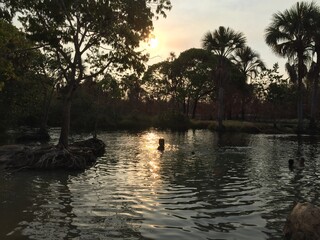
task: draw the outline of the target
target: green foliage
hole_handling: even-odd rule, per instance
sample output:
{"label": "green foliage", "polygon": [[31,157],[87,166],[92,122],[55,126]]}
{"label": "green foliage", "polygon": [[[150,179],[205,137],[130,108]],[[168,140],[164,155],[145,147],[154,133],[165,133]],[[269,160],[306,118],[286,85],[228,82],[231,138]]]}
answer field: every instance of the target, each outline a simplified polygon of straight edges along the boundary
{"label": "green foliage", "polygon": [[46,52],[54,54],[60,65],[60,69],[67,83],[73,83],[75,80],[78,85],[82,81],[100,75],[111,68],[120,70],[131,69],[132,67],[140,73],[143,69],[142,61],[146,60],[146,56],[135,50],[139,45],[141,40],[147,39],[153,27],[152,22],[154,16],[160,14],[165,16],[165,10],[169,10],[172,7],[170,1],[160,0],[156,2],[147,0],[129,1],[90,1],[86,0],[72,1],[49,1],[11,0],[6,2],[6,7],[22,13],[18,17],[19,21],[23,23],[24,29],[30,38],[41,45]]}
{"label": "green foliage", "polygon": [[64,102],[64,107],[61,134],[59,141],[60,146],[68,147],[71,101],[75,91],[81,83],[91,80],[100,80],[108,72],[122,72],[129,70],[141,73],[144,69],[144,63],[147,59],[148,55],[136,50],[142,41],[148,38],[153,28],[152,20],[158,15],[165,15],[165,11],[171,8],[170,0],[161,0],[157,1],[143,0],[129,1],[125,0],[115,1],[90,1],[86,0],[70,1],[63,1],[9,0],[4,2],[6,8],[19,13],[17,16],[29,38],[38,43],[47,56],[53,57],[58,64],[58,68],[62,77],[59,86]]}
{"label": "green foliage", "polygon": [[228,58],[234,51],[243,47],[246,41],[246,39],[243,34],[244,33],[238,32],[236,32],[232,29],[228,27],[220,26],[220,27],[212,32],[207,32],[204,36],[202,41],[203,45],[203,48],[221,57]]}
{"label": "green foliage", "polygon": [[152,122],[152,118],[140,112],[135,112],[123,117],[117,124],[117,128],[120,129],[135,130],[139,130],[146,129],[151,127],[153,123]]}
{"label": "green foliage", "polygon": [[20,32],[17,28],[10,24],[0,19],[0,53],[1,51],[0,60],[0,82],[3,87],[7,81],[18,80],[21,76],[28,68],[30,65],[30,61],[27,61],[32,58],[33,52],[29,51],[23,51],[23,50],[31,47],[31,42],[27,41],[24,34]]}
{"label": "green foliage", "polygon": [[157,63],[149,67],[148,68],[143,77],[142,87],[144,88],[148,95],[148,98],[160,101],[171,100],[169,99],[174,99],[175,93],[175,82],[172,77],[172,72],[171,68],[172,64],[172,61],[167,60],[162,62]]}
{"label": "green foliage", "polygon": [[50,80],[39,72],[39,67],[43,62],[42,54],[34,48],[32,42],[26,39],[25,35],[12,25],[4,21],[0,20],[0,105],[0,113],[2,117],[1,124],[7,127],[17,125],[24,125],[39,126],[40,120],[42,116],[44,98],[47,87],[46,81]]}
{"label": "green foliage", "polygon": [[202,49],[192,48],[181,53],[177,59],[173,61],[172,66],[172,74],[176,79],[177,85],[176,83],[175,89],[177,93],[177,98],[183,101],[190,98],[194,101],[198,101],[202,98],[208,97],[210,93],[213,92],[214,86],[211,77],[213,66],[216,66],[217,58],[206,51]]}
{"label": "green foliage", "polygon": [[[291,80],[297,79],[297,100],[298,106],[297,110],[298,122],[298,130],[300,133],[303,129],[303,78],[307,75],[306,67],[313,58],[314,46],[314,38],[319,32],[320,20],[320,11],[318,5],[314,2],[298,2],[287,10],[273,15],[272,21],[266,30],[266,42],[274,51],[274,52],[283,57],[287,57],[291,66],[297,66],[296,77]],[[289,73],[291,78],[293,76],[291,71]]]}
{"label": "green foliage", "polygon": [[249,77],[251,79],[258,75],[258,74],[261,70],[265,69],[265,65],[260,58],[260,56],[257,52],[253,51],[250,47],[246,46],[245,47],[237,49],[231,59],[237,66],[238,67],[240,72],[244,75],[245,81],[247,81]]}
{"label": "green foliage", "polygon": [[276,105],[278,105],[294,99],[295,92],[293,89],[293,85],[289,83],[287,79],[284,79],[282,75],[279,72],[279,64],[274,64],[272,69],[266,69],[260,73],[258,77],[255,79],[254,84],[256,91],[257,96],[263,101],[266,101]]}

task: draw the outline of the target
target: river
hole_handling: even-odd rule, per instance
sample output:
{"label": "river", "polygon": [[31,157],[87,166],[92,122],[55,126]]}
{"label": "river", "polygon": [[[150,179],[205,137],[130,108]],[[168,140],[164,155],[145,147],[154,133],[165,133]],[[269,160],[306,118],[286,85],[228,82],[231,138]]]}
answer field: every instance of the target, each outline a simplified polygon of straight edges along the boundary
{"label": "river", "polygon": [[[268,239],[282,239],[282,230],[286,218],[293,206],[294,202],[309,202],[320,205],[319,154],[320,142],[318,138],[306,136],[282,135],[219,134],[204,130],[177,132],[150,130],[136,133],[124,132],[106,132],[98,135],[106,144],[106,152],[97,162],[95,166],[83,172],[45,171],[24,171],[8,174],[2,171],[0,178],[0,239],[37,239],[41,240],[72,239],[128,239],[132,240],[139,239],[221,239],[251,240]],[[305,167],[288,168],[288,159],[298,159],[305,157]],[[159,138],[165,138],[165,148],[163,152],[157,150]],[[74,136],[75,139],[86,136]]]}

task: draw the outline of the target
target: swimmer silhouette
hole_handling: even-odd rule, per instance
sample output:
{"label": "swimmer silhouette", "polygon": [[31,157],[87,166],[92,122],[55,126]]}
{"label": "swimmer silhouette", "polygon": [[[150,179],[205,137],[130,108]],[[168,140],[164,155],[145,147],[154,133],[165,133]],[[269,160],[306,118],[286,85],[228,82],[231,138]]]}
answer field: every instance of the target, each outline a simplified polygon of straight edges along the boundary
{"label": "swimmer silhouette", "polygon": [[297,166],[300,168],[303,168],[305,165],[305,160],[302,156],[298,162],[297,160],[295,165],[295,161],[293,159],[289,159],[288,161],[289,169],[292,170],[293,170],[294,167]]}
{"label": "swimmer silhouette", "polygon": [[288,162],[290,171],[291,170],[293,170],[294,166],[294,160],[293,159],[289,159]]}
{"label": "swimmer silhouette", "polygon": [[162,139],[159,139],[159,145],[157,149],[160,151],[164,151],[164,147],[165,143],[164,139],[160,138]]}

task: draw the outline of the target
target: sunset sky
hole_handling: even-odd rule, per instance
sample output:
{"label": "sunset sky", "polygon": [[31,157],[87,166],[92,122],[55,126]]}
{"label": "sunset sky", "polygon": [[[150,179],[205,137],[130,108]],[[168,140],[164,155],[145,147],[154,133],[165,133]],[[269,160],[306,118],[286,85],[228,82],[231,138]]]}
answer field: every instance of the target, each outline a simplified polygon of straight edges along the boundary
{"label": "sunset sky", "polygon": [[[169,55],[170,52],[174,52],[177,56],[182,52],[192,47],[200,48],[202,38],[206,32],[215,30],[220,26],[229,27],[236,31],[240,31],[246,36],[248,46],[259,53],[262,59],[270,69],[274,63],[278,62],[280,66],[280,71],[284,74],[284,65],[286,60],[276,55],[272,51],[266,44],[264,38],[266,27],[270,24],[273,13],[281,12],[292,7],[298,1],[294,0],[269,0],[265,1],[259,0],[171,0],[173,7],[171,11],[167,13],[167,17],[154,22],[155,31],[154,32],[158,40],[158,46],[149,50],[151,59],[150,64],[165,60]],[[315,1],[320,5],[320,0]]]}

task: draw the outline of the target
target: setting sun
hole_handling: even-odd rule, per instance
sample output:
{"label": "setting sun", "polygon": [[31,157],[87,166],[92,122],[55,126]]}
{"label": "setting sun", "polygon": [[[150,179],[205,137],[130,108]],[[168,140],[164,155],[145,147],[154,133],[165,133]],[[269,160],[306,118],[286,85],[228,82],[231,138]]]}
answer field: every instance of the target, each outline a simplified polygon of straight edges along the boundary
{"label": "setting sun", "polygon": [[157,38],[153,37],[149,39],[148,44],[151,48],[156,48],[158,46],[159,42]]}

